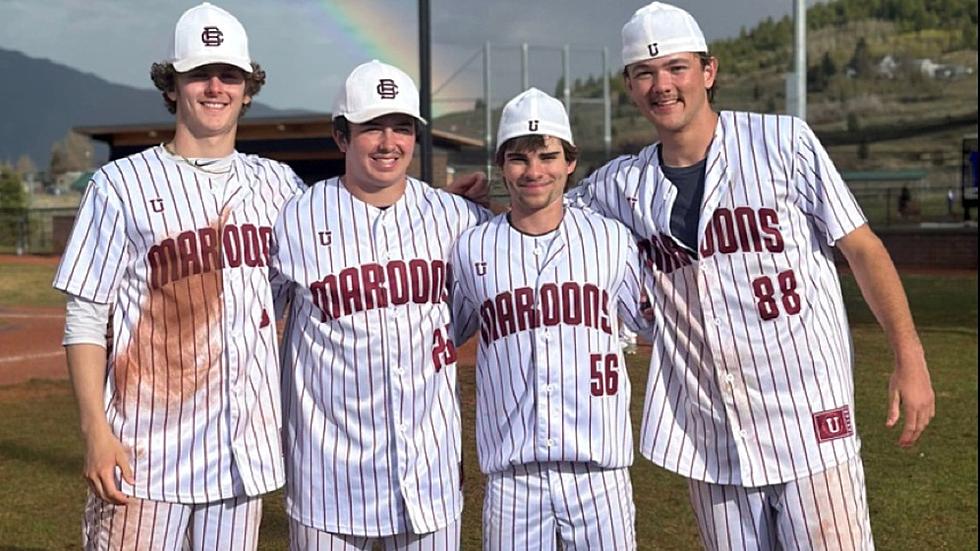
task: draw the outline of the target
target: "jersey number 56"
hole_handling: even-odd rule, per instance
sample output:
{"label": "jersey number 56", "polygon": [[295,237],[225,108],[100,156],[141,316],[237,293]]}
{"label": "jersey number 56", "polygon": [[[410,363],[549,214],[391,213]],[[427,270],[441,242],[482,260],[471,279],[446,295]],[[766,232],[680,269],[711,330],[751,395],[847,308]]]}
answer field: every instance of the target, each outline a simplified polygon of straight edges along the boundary
{"label": "jersey number 56", "polygon": [[591,380],[590,389],[592,396],[599,397],[605,395],[615,395],[618,390],[619,360],[617,354],[609,354],[605,355],[597,354],[590,354],[590,360]]}

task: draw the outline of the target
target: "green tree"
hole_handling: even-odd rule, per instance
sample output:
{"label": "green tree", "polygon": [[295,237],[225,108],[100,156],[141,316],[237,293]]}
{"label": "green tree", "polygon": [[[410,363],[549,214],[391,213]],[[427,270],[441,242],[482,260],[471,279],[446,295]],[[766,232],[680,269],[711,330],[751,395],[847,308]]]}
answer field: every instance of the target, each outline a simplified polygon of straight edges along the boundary
{"label": "green tree", "polygon": [[830,81],[836,75],[836,67],[828,50],[823,56],[818,64],[807,69],[807,87],[809,92],[819,92],[826,89]]}
{"label": "green tree", "polygon": [[91,164],[93,148],[89,138],[69,130],[62,140],[53,144],[49,171],[52,176],[57,176],[68,172],[89,170]]}
{"label": "green tree", "polygon": [[22,178],[29,174],[33,174],[37,172],[37,167],[28,155],[24,154],[19,157],[14,168],[15,172]]}
{"label": "green tree", "polygon": [[5,211],[26,209],[27,205],[27,197],[20,176],[13,170],[6,166],[0,169],[0,209]]}
{"label": "green tree", "polygon": [[860,37],[855,47],[855,49],[848,66],[854,70],[859,77],[867,77],[871,75],[873,63],[867,42],[864,37]]}
{"label": "green tree", "polygon": [[13,246],[17,247],[19,253],[23,244],[23,239],[28,198],[18,174],[8,166],[0,167],[0,245],[9,247]]}

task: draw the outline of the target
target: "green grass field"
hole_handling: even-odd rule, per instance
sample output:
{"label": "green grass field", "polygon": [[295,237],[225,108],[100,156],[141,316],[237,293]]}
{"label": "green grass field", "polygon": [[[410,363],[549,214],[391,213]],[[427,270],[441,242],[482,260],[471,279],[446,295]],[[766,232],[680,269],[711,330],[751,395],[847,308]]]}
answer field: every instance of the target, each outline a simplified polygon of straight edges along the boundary
{"label": "green grass field", "polygon": [[[915,449],[903,450],[894,445],[899,431],[885,429],[885,390],[892,363],[888,348],[849,275],[842,278],[852,323],[856,357],[857,422],[863,437],[863,451],[873,528],[878,549],[977,549],[977,524],[977,276],[903,276],[929,361],[937,396],[937,416]],[[74,403],[67,382],[33,382],[0,388],[0,475],[7,498],[0,507],[0,549],[78,549],[81,509],[86,491],[79,475],[82,457]],[[657,468],[638,455],[632,474],[637,511],[637,536],[641,549],[693,550],[699,546],[682,479]],[[474,396],[472,370],[461,369],[467,481],[463,526],[464,549],[479,549],[482,481],[477,468],[473,436]],[[285,549],[287,529],[280,493],[266,498],[260,549]],[[37,290],[20,284],[21,295],[2,294],[4,305],[55,304],[44,289],[50,282],[52,267],[29,271]],[[639,419],[646,376],[645,356],[634,355],[629,365],[634,384],[633,419]],[[12,288],[9,279],[23,273],[0,265],[0,290]]]}
{"label": "green grass field", "polygon": [[54,270],[54,266],[0,264],[0,307],[7,306],[20,306],[49,307],[64,306],[65,302],[64,295],[51,287]]}

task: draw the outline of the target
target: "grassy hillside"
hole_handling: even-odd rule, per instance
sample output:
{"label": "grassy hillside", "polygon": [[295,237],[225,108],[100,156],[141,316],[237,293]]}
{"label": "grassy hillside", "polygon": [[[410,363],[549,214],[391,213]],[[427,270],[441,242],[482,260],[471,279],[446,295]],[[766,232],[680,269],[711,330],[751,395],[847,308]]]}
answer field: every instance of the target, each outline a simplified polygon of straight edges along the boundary
{"label": "grassy hillside", "polygon": [[[934,3],[923,0],[840,0],[811,7],[808,11],[808,121],[818,134],[845,131],[853,137],[853,143],[828,148],[842,170],[892,169],[927,166],[943,186],[946,180],[958,178],[962,134],[977,132],[975,115],[972,124],[944,125],[941,130],[900,140],[876,141],[881,129],[900,128],[932,121],[940,122],[977,113],[977,6],[974,1],[950,0]],[[792,64],[792,20],[788,17],[778,20],[765,20],[736,38],[713,42],[709,47],[720,63],[716,108],[785,113],[785,76]],[[613,153],[632,151],[657,139],[650,125],[638,116],[625,91],[618,70],[610,76],[613,116]],[[602,159],[602,106],[576,105],[572,118],[573,129],[590,162]],[[483,132],[483,111],[449,114],[435,121],[438,127],[481,139]],[[925,77],[914,62],[923,59],[947,66],[957,66],[971,73],[940,79]],[[601,81],[592,79],[574,88],[573,97],[601,97]],[[899,62],[891,77],[880,74],[876,66],[887,55]]]}

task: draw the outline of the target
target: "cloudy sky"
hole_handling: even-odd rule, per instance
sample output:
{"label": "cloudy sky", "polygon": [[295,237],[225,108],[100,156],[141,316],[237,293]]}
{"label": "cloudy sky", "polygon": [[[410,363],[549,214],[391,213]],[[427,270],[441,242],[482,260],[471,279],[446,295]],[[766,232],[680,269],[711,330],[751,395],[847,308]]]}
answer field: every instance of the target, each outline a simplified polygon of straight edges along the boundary
{"label": "cloudy sky", "polygon": [[[553,92],[564,43],[571,48],[572,79],[601,73],[601,48],[607,48],[611,71],[619,64],[619,30],[632,13],[647,2],[642,0],[431,0],[435,110],[443,113],[482,93],[482,46],[490,40],[494,104],[519,92],[520,44],[529,44],[531,84]],[[346,74],[355,66],[374,57],[400,66],[417,78],[417,6],[412,0],[215,0],[216,4],[234,13],[248,29],[252,58],[264,66],[270,78],[258,99],[273,107],[329,111],[331,100]],[[59,62],[117,83],[151,89],[148,73],[150,64],[166,57],[173,26],[182,11],[194,5],[195,1],[143,0],[0,0],[0,47]],[[792,11],[792,0],[688,0],[677,2],[697,18],[709,40],[734,36],[767,16],[780,17]]]}

